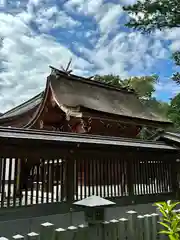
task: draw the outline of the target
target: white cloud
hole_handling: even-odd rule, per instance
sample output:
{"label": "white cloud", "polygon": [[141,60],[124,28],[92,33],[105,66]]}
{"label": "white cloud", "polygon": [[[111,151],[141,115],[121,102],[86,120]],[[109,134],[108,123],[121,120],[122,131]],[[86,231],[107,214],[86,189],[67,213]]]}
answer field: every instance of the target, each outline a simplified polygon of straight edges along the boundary
{"label": "white cloud", "polygon": [[75,21],[72,17],[69,16],[64,12],[60,10],[58,10],[56,6],[55,6],[45,9],[41,9],[37,14],[34,20],[39,28],[39,30],[44,32],[53,29],[60,27],[66,28],[69,27],[73,27],[79,25],[79,22]]}
{"label": "white cloud", "polygon": [[[3,45],[0,49],[0,66],[1,70],[0,75],[0,112],[4,111],[14,106],[38,93],[44,87],[49,70],[47,65],[52,65],[58,67],[62,65],[66,66],[71,56],[73,57],[73,65],[74,73],[79,75],[106,74],[112,73],[125,77],[129,75],[129,72],[137,72],[142,75],[148,72],[152,71],[158,60],[167,58],[169,53],[168,48],[164,46],[163,39],[171,39],[174,45],[180,38],[175,35],[175,32],[156,34],[152,37],[146,36],[136,32],[127,32],[121,30],[121,18],[123,14],[120,4],[106,3],[101,0],[69,0],[65,5],[66,11],[61,10],[54,4],[50,4],[50,0],[28,0],[27,8],[21,9],[16,13],[11,14],[5,13],[0,13],[0,37],[3,37]],[[57,41],[56,37],[50,35],[49,30],[57,29],[57,36],[62,28],[67,30],[67,43],[61,44]],[[90,27],[76,33],[76,26],[83,27],[83,22],[91,17]],[[68,31],[74,32],[74,36],[79,39],[84,38],[87,42],[74,42],[73,37],[68,40]],[[29,25],[33,21],[37,28],[40,30],[41,34],[37,35]],[[68,46],[69,42],[73,45],[76,51],[80,53],[77,57]],[[77,13],[83,18],[81,23],[73,18]],[[162,85],[157,88],[157,92],[162,91]],[[173,85],[174,93],[177,88]],[[36,7],[36,12],[32,9]],[[71,11],[71,15],[66,12]],[[111,34],[111,39],[108,38]]]}
{"label": "white cloud", "polygon": [[100,19],[98,23],[100,28],[100,31],[103,33],[109,32],[113,30],[116,30],[118,27],[119,26],[118,21],[120,18],[123,12],[121,5],[113,4],[108,7],[107,11],[101,11],[97,16],[98,19],[100,14]]}
{"label": "white cloud", "polygon": [[36,94],[44,88],[46,80],[49,70],[47,65],[52,65],[58,67],[61,65],[66,65],[72,55],[76,63],[77,70],[82,68],[86,63],[79,60],[70,50],[58,43],[56,41],[53,37],[44,34],[38,35],[34,34],[32,30],[18,17],[7,14],[0,14],[0,23],[1,33],[4,38],[2,48],[1,46],[0,53],[2,66],[5,70],[0,72],[0,93],[1,111],[5,111],[13,106],[18,104]]}
{"label": "white cloud", "polygon": [[64,5],[67,10],[77,12],[82,13],[86,15],[93,15],[97,13],[98,13],[102,6],[104,0],[68,0]]}

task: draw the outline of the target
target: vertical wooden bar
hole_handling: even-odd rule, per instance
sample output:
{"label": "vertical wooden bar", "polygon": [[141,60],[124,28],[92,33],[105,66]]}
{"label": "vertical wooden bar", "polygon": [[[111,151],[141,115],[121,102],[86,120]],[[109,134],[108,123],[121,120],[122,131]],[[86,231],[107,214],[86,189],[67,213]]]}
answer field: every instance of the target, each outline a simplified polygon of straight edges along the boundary
{"label": "vertical wooden bar", "polygon": [[116,157],[116,172],[117,186],[117,196],[119,197],[123,196],[121,193],[121,189],[123,188],[122,184],[123,186],[123,182],[119,180],[122,179],[123,176],[121,176],[121,169],[123,169],[123,167],[122,163],[123,163],[122,159],[117,159]]}
{"label": "vertical wooden bar", "polygon": [[98,197],[99,193],[99,180],[98,182],[99,170],[98,172],[99,159],[95,158],[94,161],[95,176],[95,180],[96,194]]}
{"label": "vertical wooden bar", "polygon": [[59,200],[59,179],[61,176],[60,172],[61,164],[62,163],[61,159],[57,159],[56,172],[55,179],[56,177],[56,202],[60,201]]}
{"label": "vertical wooden bar", "polygon": [[3,160],[3,164],[2,179],[2,187],[1,202],[1,208],[3,208],[5,204],[4,205],[5,197],[6,197],[5,194],[5,184],[6,170],[6,158],[1,159]]}
{"label": "vertical wooden bar", "polygon": [[18,167],[18,159],[16,158],[13,160],[15,161],[14,166],[14,182],[13,197],[13,207],[17,206],[16,205],[16,201],[17,187],[17,181]]}
{"label": "vertical wooden bar", "polygon": [[49,185],[50,177],[49,179],[50,173],[50,159],[48,159],[46,160],[47,164],[46,165],[47,171],[46,180],[47,178],[46,191],[46,203],[49,203],[49,191],[50,183]]}
{"label": "vertical wooden bar", "polygon": [[160,161],[159,160],[155,163],[157,163],[157,185],[158,193],[161,193],[161,180],[160,167]]}
{"label": "vertical wooden bar", "polygon": [[2,191],[2,177],[3,165],[3,161],[1,157],[0,160],[0,194]]}
{"label": "vertical wooden bar", "polygon": [[178,181],[178,162],[177,164],[176,159],[173,159],[173,161],[171,161],[171,174],[172,184],[172,188],[173,194],[174,192],[177,196],[179,187],[178,184],[179,184]]}
{"label": "vertical wooden bar", "polygon": [[109,188],[110,184],[110,180],[109,167],[110,163],[109,162],[109,158],[106,158],[105,162],[106,161],[105,163],[106,169],[107,186],[107,190],[106,197],[110,197],[110,193]]}
{"label": "vertical wooden bar", "polygon": [[17,180],[16,185],[17,186],[16,189],[18,193],[18,195],[21,194],[20,184],[20,180],[21,168],[21,159],[19,158],[17,159],[18,163],[17,171],[17,175],[16,182]]}
{"label": "vertical wooden bar", "polygon": [[56,160],[52,159],[51,164],[51,202],[54,202],[54,177],[55,165],[55,161]]}
{"label": "vertical wooden bar", "polygon": [[39,163],[36,167],[36,171],[37,169],[36,174],[36,204],[40,203],[39,202],[39,185],[40,187],[39,182],[40,178],[39,173],[40,168]]}
{"label": "vertical wooden bar", "polygon": [[134,178],[133,180],[134,186],[133,187],[134,191],[134,195],[138,195],[139,189],[139,187],[137,175],[137,164],[135,159],[133,157],[132,162],[132,170]]}
{"label": "vertical wooden bar", "polygon": [[113,197],[114,195],[113,189],[114,191],[113,184],[113,160],[111,157],[109,160],[109,170],[110,184],[110,193],[111,191],[110,197]]}
{"label": "vertical wooden bar", "polygon": [[79,174],[80,176],[79,181],[80,185],[79,183],[80,187],[80,199],[84,198],[83,197],[83,176],[84,178],[83,169],[83,165],[81,157],[79,160],[78,158],[79,162]]}
{"label": "vertical wooden bar", "polygon": [[100,192],[100,196],[103,197],[103,193],[102,192],[104,185],[103,184],[103,180],[102,182],[103,178],[103,170],[102,166],[103,168],[102,164],[102,160],[103,160],[100,156],[99,161],[99,182]]}
{"label": "vertical wooden bar", "polygon": [[84,179],[83,183],[84,182],[83,186],[84,184],[83,188],[84,192],[83,190],[84,194],[84,197],[82,198],[84,198],[88,197],[87,192],[87,174],[88,176],[87,172],[88,164],[87,165],[88,159],[84,159],[83,157],[83,169],[84,173],[84,177],[83,181]]}
{"label": "vertical wooden bar", "polygon": [[88,197],[91,196],[91,160],[89,157],[86,162],[87,164],[87,178],[88,192]]}
{"label": "vertical wooden bar", "polygon": [[116,166],[115,162],[116,164],[116,160],[114,157],[112,160],[112,175],[113,189],[113,197],[117,196],[116,190],[117,188],[116,189],[117,184],[116,177],[116,172],[117,170],[115,164]]}
{"label": "vertical wooden bar", "polygon": [[9,169],[8,174],[8,187],[7,202],[7,207],[10,207],[11,193],[11,182],[12,168],[12,158],[9,158],[9,167],[8,171]]}
{"label": "vertical wooden bar", "polygon": [[74,156],[73,151],[70,151],[68,155],[66,157],[67,164],[66,175],[67,179],[66,184],[66,191],[67,195],[66,196],[67,202],[72,203],[74,200],[74,191],[75,193],[74,188]]}
{"label": "vertical wooden bar", "polygon": [[44,190],[46,182],[45,166],[45,160],[43,159],[41,159],[41,203],[44,203]]}
{"label": "vertical wooden bar", "polygon": [[[34,173],[35,167],[34,165],[31,169],[31,179],[30,177],[31,181],[30,179],[31,183],[31,190],[30,203],[31,205],[34,204]],[[27,186],[26,187],[25,191],[28,191]]]}
{"label": "vertical wooden bar", "polygon": [[66,167],[66,163],[63,156],[62,159],[60,170],[61,174],[60,175],[60,184],[61,188],[59,189],[61,189],[60,194],[60,200],[63,201],[65,197],[65,181]]}
{"label": "vertical wooden bar", "polygon": [[[29,188],[28,190],[29,179],[28,178],[29,176],[28,175],[26,176],[27,178],[25,186],[25,190],[24,188],[25,192],[25,205],[31,204],[28,202],[28,196],[29,198],[28,193]],[[25,161],[27,166],[27,164],[31,164],[27,162],[30,160],[26,159],[23,159],[24,163]]]}
{"label": "vertical wooden bar", "polygon": [[131,155],[128,155],[128,159],[126,159],[127,163],[127,182],[128,194],[129,196],[133,196],[134,195],[134,191],[133,186],[134,178],[132,168],[132,164],[131,159],[132,161]]}

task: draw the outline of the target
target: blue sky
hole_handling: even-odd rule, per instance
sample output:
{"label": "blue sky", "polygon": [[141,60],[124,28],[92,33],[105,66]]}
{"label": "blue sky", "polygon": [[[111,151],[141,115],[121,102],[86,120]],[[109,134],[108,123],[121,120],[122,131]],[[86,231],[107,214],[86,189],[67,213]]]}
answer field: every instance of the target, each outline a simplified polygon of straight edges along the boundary
{"label": "blue sky", "polygon": [[90,76],[94,74],[116,74],[123,78],[131,76],[137,76],[157,74],[161,77],[156,87],[156,98],[167,101],[177,93],[179,89],[170,79],[173,72],[177,70],[170,58],[172,52],[177,50],[180,45],[180,31],[176,29],[163,32],[156,32],[150,36],[146,36],[126,28],[124,25],[128,18],[126,14],[122,9],[122,5],[134,3],[137,0],[28,0],[0,0],[0,37],[2,38],[0,50],[0,64],[1,69],[0,76],[0,104],[1,112],[5,111],[18,104],[28,99],[43,89],[46,82],[46,78],[50,71],[48,66],[52,65],[56,67],[66,66],[72,56],[72,68],[75,74],[83,76]]}

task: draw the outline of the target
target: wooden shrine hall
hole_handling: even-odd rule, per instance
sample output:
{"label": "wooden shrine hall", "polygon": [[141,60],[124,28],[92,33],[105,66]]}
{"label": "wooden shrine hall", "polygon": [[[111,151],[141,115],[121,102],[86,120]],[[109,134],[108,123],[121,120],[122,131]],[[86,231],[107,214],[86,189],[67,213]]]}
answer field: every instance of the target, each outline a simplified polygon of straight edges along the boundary
{"label": "wooden shrine hall", "polygon": [[[1,176],[0,186],[1,192],[1,207],[17,205],[17,197],[20,205],[24,205],[63,201],[73,201],[94,194],[109,198],[126,199],[126,203],[130,203],[127,198],[148,196],[148,199],[155,199],[150,197],[160,195],[161,199],[175,197],[178,188],[177,175],[179,152],[179,146],[167,143],[162,140],[146,141],[138,139],[138,135],[143,127],[151,127],[165,130],[172,125],[170,121],[145,108],[134,91],[124,88],[118,88],[87,78],[80,77],[64,71],[51,67],[51,72],[47,79],[45,90],[26,102],[4,113],[0,117],[1,164],[0,168]],[[4,198],[8,198],[6,204]]]}
{"label": "wooden shrine hall", "polygon": [[148,126],[160,128],[165,128],[171,125],[171,122],[146,109],[140,101],[134,91],[126,88],[116,88],[109,85],[86,78],[81,77],[70,74],[51,67],[52,71],[50,75],[48,76],[45,90],[30,100],[14,108],[0,116],[0,126],[33,129],[39,129],[51,131],[71,132],[92,134],[110,136],[120,136],[133,138],[137,136],[143,126]]}

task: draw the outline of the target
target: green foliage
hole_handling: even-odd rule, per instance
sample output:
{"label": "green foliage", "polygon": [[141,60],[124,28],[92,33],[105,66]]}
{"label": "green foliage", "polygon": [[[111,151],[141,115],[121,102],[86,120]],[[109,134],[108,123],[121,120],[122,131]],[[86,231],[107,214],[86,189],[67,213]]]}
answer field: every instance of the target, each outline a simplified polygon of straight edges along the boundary
{"label": "green foliage", "polygon": [[176,129],[180,129],[180,93],[178,94],[171,100],[167,115],[168,115],[169,119],[174,123]]}
{"label": "green foliage", "polygon": [[160,202],[155,204],[155,206],[157,206],[159,210],[162,214],[160,221],[161,226],[163,226],[163,230],[160,231],[160,234],[164,234],[168,236],[170,240],[179,240],[180,238],[180,214],[174,211],[176,206],[180,204],[180,202],[178,202],[172,203],[171,201],[167,201],[167,203],[165,202]]}
{"label": "green foliage", "polygon": [[113,86],[122,88],[123,87],[129,89],[134,90],[140,98],[149,99],[155,91],[155,87],[154,85],[158,80],[158,76],[154,75],[150,76],[134,77],[122,80],[119,76],[110,75],[106,75],[102,76],[96,75],[94,78],[94,80],[103,82],[109,84]]}
{"label": "green foliage", "polygon": [[94,80],[97,81],[103,82],[111,85],[117,87],[123,87],[123,82],[120,78],[119,76],[115,76],[115,75],[110,74],[108,75],[102,75],[104,76],[96,75],[94,76]]}
{"label": "green foliage", "polygon": [[[145,107],[149,109],[158,115],[160,115],[163,117],[167,117],[167,114],[169,106],[167,103],[162,102],[158,101],[154,96],[153,98],[153,94],[155,91],[155,84],[158,80],[158,76],[154,75],[150,76],[132,77],[127,79],[122,80],[119,76],[107,75],[102,76],[96,75],[98,76],[95,76],[94,80],[103,82],[115,86],[115,87],[124,88],[130,89],[135,91],[139,97],[140,101],[145,105]],[[152,135],[156,134],[157,129],[155,128],[149,128],[151,127],[146,128],[144,127],[141,131],[138,137],[142,139],[148,139],[153,136]]]}
{"label": "green foliage", "polygon": [[124,6],[123,9],[129,13],[131,17],[129,21],[126,25],[127,26],[131,28],[139,30],[144,33],[149,33],[157,29],[161,30],[167,28],[180,27],[180,1],[178,0],[147,0],[143,1],[138,1],[134,5]]}
{"label": "green foliage", "polygon": [[[151,0],[139,1],[139,0],[133,5],[124,6],[123,9],[129,14],[130,18],[129,22],[126,23],[126,26],[133,29],[141,31],[143,33],[150,33],[158,29],[158,30],[171,29],[175,27],[180,27],[180,1],[178,0]],[[173,54],[172,58],[174,59],[176,65],[180,66],[180,52],[178,51]],[[178,84],[180,84],[180,73],[178,72],[173,74],[172,80],[176,82]]]}
{"label": "green foliage", "polygon": [[[180,51],[176,51],[178,52],[173,53],[172,57],[174,60],[176,65],[179,66],[180,66]],[[173,74],[172,79],[174,81],[178,84],[180,84],[180,73],[178,72],[177,72]]]}
{"label": "green foliage", "polygon": [[153,96],[152,95],[155,91],[155,84],[158,80],[158,76],[154,75],[150,76],[146,76],[136,77],[132,77],[123,81],[123,85],[132,89],[137,93],[140,98],[149,99]]}

